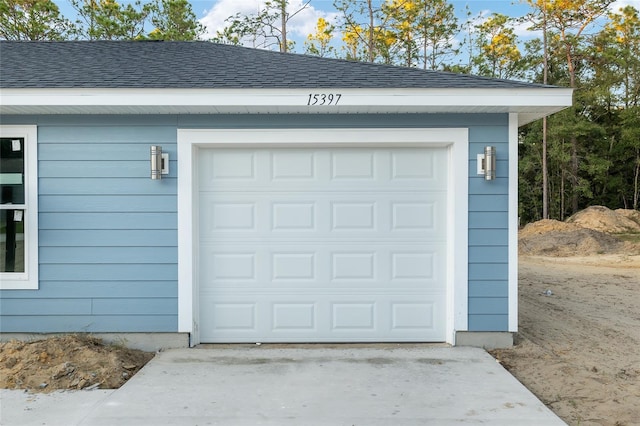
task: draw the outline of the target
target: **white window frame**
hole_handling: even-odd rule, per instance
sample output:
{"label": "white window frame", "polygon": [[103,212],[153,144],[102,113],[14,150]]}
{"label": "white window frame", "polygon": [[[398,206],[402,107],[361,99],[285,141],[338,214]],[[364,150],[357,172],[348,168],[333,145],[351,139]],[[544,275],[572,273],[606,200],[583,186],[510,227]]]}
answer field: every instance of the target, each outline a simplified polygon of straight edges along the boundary
{"label": "white window frame", "polygon": [[24,140],[25,205],[0,205],[0,209],[6,209],[10,207],[24,209],[25,232],[25,272],[0,272],[0,290],[21,289],[38,289],[39,284],[38,251],[38,177],[37,150],[37,126],[0,125],[0,138],[20,138]]}

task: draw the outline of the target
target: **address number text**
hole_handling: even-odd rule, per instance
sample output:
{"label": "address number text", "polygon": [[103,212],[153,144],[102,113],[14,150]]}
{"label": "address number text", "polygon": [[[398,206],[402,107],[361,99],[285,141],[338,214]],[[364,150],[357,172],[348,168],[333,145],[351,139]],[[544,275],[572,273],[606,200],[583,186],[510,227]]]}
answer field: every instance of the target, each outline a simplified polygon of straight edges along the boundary
{"label": "address number text", "polygon": [[317,93],[315,94],[311,93],[308,97],[308,101],[307,105],[310,106],[336,105],[338,105],[342,95],[340,94],[328,93],[330,94],[324,93]]}

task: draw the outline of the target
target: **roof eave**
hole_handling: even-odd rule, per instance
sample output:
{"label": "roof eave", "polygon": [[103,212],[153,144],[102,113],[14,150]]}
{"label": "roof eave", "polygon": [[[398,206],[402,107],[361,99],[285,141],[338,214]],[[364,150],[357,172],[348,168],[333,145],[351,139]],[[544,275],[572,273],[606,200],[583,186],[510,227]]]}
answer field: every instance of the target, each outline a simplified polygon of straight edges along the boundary
{"label": "roof eave", "polygon": [[0,94],[0,114],[14,115],[37,114],[268,114],[298,114],[333,113],[337,114],[392,113],[519,113],[519,126],[561,110],[572,104],[572,89],[545,87],[528,87],[524,88],[463,88],[431,89],[413,88],[369,89],[314,88],[306,89],[99,89],[94,88],[44,89],[1,89]]}

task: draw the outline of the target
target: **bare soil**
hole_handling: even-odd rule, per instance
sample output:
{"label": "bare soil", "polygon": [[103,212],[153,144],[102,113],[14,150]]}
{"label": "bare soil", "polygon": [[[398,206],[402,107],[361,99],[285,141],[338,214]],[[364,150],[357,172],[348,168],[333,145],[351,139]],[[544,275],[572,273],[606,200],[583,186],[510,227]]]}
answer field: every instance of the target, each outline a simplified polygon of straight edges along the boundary
{"label": "bare soil", "polygon": [[584,426],[597,425],[623,426],[640,424],[640,256],[623,253],[581,257],[559,257],[521,256],[519,267],[519,331],[516,344],[512,349],[491,351],[493,355],[519,380],[568,424]]}
{"label": "bare soil", "polygon": [[491,351],[497,360],[566,422],[571,425],[640,425],[640,211],[619,209],[614,211],[602,206],[592,206],[572,216],[565,222],[543,220],[528,225],[519,232],[519,330],[515,346],[511,349]]}
{"label": "bare soil", "polygon": [[88,335],[64,335],[30,342],[16,341],[0,343],[0,388],[9,389],[25,389],[36,392],[46,392],[69,389],[115,389],[121,386],[153,358],[154,354],[121,346],[105,344],[102,340]]}

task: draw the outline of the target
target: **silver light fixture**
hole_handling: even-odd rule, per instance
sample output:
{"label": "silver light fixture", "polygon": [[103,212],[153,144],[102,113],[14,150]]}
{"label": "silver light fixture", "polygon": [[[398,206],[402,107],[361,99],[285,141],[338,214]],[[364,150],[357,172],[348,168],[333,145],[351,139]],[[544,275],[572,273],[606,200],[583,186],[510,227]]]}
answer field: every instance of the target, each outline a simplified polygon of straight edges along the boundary
{"label": "silver light fixture", "polygon": [[496,176],[496,148],[493,146],[485,146],[483,154],[477,154],[477,175],[483,175],[486,181],[495,180]]}
{"label": "silver light fixture", "polygon": [[153,145],[150,149],[150,156],[151,178],[153,180],[159,180],[163,177],[161,176],[169,173],[169,153],[162,153],[162,147]]}

